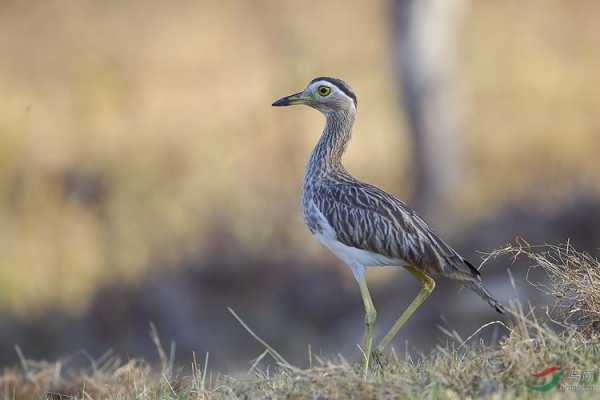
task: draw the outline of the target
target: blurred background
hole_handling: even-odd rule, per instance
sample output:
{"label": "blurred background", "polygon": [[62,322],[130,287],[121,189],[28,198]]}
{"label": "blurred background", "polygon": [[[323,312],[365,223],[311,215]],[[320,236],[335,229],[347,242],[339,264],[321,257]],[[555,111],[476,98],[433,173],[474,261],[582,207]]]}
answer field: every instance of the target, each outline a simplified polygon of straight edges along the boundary
{"label": "blurred background", "polygon": [[[405,0],[339,2],[232,1],[56,1],[0,2],[0,366],[18,363],[16,344],[28,358],[98,357],[110,349],[123,356],[156,359],[156,351],[148,333],[152,321],[164,343],[176,342],[178,363],[188,363],[193,353],[210,353],[210,366],[225,371],[245,370],[262,350],[225,310],[230,305],[261,336],[292,362],[305,366],[309,344],[313,353],[357,359],[363,327],[362,302],[350,271],[310,237],[302,222],[299,200],[304,164],[323,126],[323,117],[309,108],[272,109],[271,101],[302,89],[315,76],[329,75],[345,79],[358,94],[359,114],[345,163],[352,174],[398,195],[419,212],[454,246],[477,265],[485,253],[521,235],[532,243],[567,241],[595,255],[600,244],[600,67],[600,2],[590,1],[535,0],[531,1]],[[446,280],[397,337],[397,348],[424,351],[445,337],[439,326],[466,336],[498,315],[475,295]],[[379,313],[377,332],[383,334],[419,289],[411,277],[394,268],[379,268],[367,275]],[[483,270],[491,291],[506,302],[516,297],[542,305],[545,299],[525,282],[526,266],[511,266],[517,288],[510,286],[507,270],[512,260],[491,260]]]}

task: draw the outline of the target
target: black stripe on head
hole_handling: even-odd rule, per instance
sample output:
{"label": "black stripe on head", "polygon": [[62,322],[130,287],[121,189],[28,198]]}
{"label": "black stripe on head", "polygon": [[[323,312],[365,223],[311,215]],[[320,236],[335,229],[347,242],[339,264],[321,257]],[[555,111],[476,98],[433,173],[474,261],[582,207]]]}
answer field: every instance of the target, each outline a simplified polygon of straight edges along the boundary
{"label": "black stripe on head", "polygon": [[309,85],[314,83],[318,81],[326,81],[332,84],[353,100],[355,106],[357,109],[357,98],[353,90],[343,81],[339,79],[330,77],[317,77],[310,82]]}

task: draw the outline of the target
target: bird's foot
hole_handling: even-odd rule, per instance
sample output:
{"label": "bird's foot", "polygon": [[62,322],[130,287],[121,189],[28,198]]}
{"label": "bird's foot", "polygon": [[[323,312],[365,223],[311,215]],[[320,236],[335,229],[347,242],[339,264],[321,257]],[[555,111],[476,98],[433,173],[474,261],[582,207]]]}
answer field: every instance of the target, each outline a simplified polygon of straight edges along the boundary
{"label": "bird's foot", "polygon": [[384,354],[383,350],[377,349],[372,351],[371,356],[371,362],[370,369],[374,372],[379,373],[377,374],[383,375],[384,370],[387,365],[387,361]]}

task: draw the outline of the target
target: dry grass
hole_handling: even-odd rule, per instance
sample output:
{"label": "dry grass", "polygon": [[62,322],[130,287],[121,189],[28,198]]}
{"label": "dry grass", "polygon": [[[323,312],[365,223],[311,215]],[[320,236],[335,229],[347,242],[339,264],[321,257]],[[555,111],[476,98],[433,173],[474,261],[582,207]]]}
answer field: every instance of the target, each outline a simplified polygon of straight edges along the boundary
{"label": "dry grass", "polygon": [[600,262],[588,254],[576,251],[570,244],[558,245],[533,246],[519,239],[515,244],[494,252],[490,255],[494,257],[507,255],[515,258],[526,257],[533,263],[531,268],[542,268],[549,278],[549,284],[542,284],[535,282],[530,283],[554,299],[554,304],[550,313],[557,323],[574,328],[583,333],[592,336],[600,334]]}
{"label": "dry grass", "polygon": [[[533,261],[534,267],[544,269],[551,283],[543,288],[560,304],[550,319],[516,303],[512,304],[511,322],[493,322],[481,328],[486,330],[492,325],[501,326],[505,335],[498,344],[489,344],[477,339],[479,331],[465,340],[449,332],[449,342],[419,356],[392,350],[382,371],[372,373],[364,380],[358,365],[341,357],[325,361],[310,355],[308,368],[303,369],[291,365],[265,342],[265,350],[253,363],[247,374],[235,376],[209,373],[209,357],[193,363],[191,371],[174,370],[172,357],[167,355],[154,331],[153,336],[159,352],[162,368],[156,369],[137,359],[123,364],[113,357],[91,363],[90,367],[68,374],[63,363],[37,363],[23,359],[21,367],[5,370],[0,379],[0,394],[9,399],[29,399],[42,397],[47,393],[54,393],[55,398],[110,399],[236,399],[289,398],[293,399],[366,398],[458,399],[488,397],[495,399],[529,399],[539,396],[526,387],[536,381],[530,373],[558,363],[564,372],[559,386],[546,393],[543,398],[568,398],[587,399],[597,398],[600,358],[600,337],[596,328],[600,277],[597,272],[598,260],[576,251],[570,245],[534,247],[521,243],[496,251],[492,256],[509,255],[518,258],[526,257]],[[275,360],[274,364],[260,368],[268,354]],[[568,317],[563,321],[577,322],[568,324],[554,322],[560,316]],[[572,391],[561,385],[576,385]],[[592,371],[592,376],[583,376],[586,371]]]}

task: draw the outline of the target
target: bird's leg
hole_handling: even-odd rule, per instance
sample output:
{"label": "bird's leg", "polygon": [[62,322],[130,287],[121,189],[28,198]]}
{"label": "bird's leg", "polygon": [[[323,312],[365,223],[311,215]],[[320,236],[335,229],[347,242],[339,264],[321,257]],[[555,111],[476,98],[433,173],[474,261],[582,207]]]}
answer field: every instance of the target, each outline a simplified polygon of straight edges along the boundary
{"label": "bird's leg", "polygon": [[365,332],[363,345],[364,359],[364,371],[365,377],[369,367],[369,362],[372,350],[373,340],[373,330],[376,317],[376,310],[372,301],[367,284],[364,272],[360,273],[355,273],[355,277],[359,285],[360,290],[365,310]]}
{"label": "bird's leg", "polygon": [[386,334],[378,345],[374,353],[374,357],[379,364],[380,362],[385,348],[393,339],[401,328],[405,323],[432,292],[435,287],[435,281],[422,271],[414,267],[410,266],[405,268],[422,283],[422,287],[417,296],[394,324],[387,334]]}

